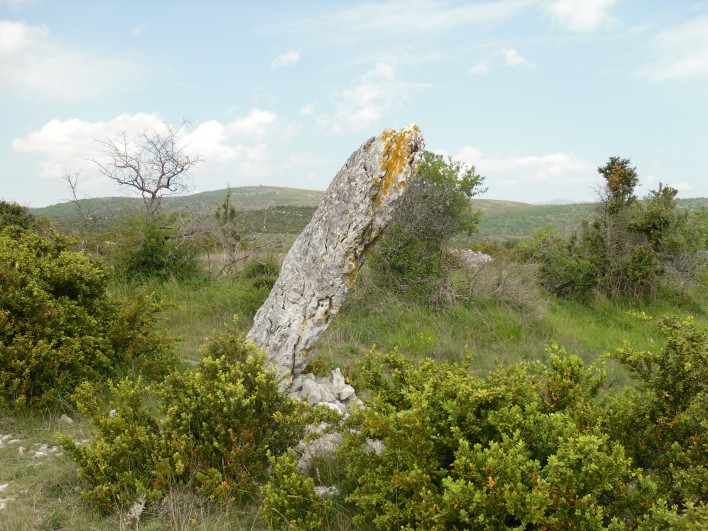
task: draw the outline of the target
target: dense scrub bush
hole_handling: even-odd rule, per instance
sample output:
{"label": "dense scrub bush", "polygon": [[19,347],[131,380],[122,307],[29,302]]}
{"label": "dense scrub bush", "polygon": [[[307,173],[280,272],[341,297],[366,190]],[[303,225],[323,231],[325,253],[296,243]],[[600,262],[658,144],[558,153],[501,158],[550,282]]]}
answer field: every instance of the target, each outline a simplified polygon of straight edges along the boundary
{"label": "dense scrub bush", "polygon": [[[690,498],[665,497],[669,490],[704,488],[705,441],[698,433],[679,432],[687,422],[705,427],[705,407],[699,414],[697,405],[686,414],[694,417],[677,424],[669,436],[662,423],[649,422],[654,431],[652,435],[637,434],[629,422],[650,407],[639,398],[626,415],[626,424],[619,423],[627,398],[611,408],[611,414],[598,404],[597,395],[604,379],[602,368],[586,367],[580,359],[552,345],[545,363],[523,363],[493,372],[485,378],[474,376],[466,367],[424,360],[416,366],[395,352],[387,354],[369,353],[360,367],[358,385],[372,393],[366,408],[351,416],[344,432],[345,441],[339,456],[344,462],[348,499],[359,508],[359,518],[381,529],[562,528],[602,529],[652,528],[653,521],[679,522],[683,527],[704,517],[705,496],[693,490]],[[635,448],[624,449],[625,438],[641,442],[667,434],[665,450],[676,455],[673,462],[634,462]],[[700,344],[672,328],[667,349],[676,349],[675,344]],[[702,365],[705,372],[705,360],[696,359],[695,352],[690,361],[685,358],[675,366]],[[695,379],[689,376],[687,385],[695,395]],[[672,477],[664,477],[653,467],[660,467]],[[608,429],[608,422],[616,422],[615,429]]]}
{"label": "dense scrub bush", "polygon": [[536,234],[527,257],[540,263],[539,279],[542,285],[551,292],[561,297],[586,300],[595,292],[611,298],[624,297],[635,299],[655,298],[664,290],[683,290],[698,279],[705,268],[705,262],[698,254],[706,245],[708,234],[708,214],[704,211],[690,215],[677,210],[676,201],[677,190],[660,184],[658,190],[652,190],[641,203],[634,194],[637,178],[636,169],[631,167],[629,160],[611,156],[609,163],[598,169],[606,181],[600,192],[600,200],[593,219],[586,222],[568,239],[552,231],[543,231]]}
{"label": "dense scrub bush", "polygon": [[269,529],[320,530],[326,528],[325,523],[333,508],[331,501],[319,497],[316,493],[313,479],[303,475],[297,466],[296,454],[292,449],[276,458],[271,456],[270,463],[272,472],[267,483],[261,487],[262,502],[258,512]]}
{"label": "dense scrub bush", "polygon": [[254,287],[259,288],[264,287],[270,290],[277,280],[280,273],[280,264],[273,256],[257,257],[250,258],[245,264],[243,268],[239,273],[240,277],[249,281]]}
{"label": "dense scrub bush", "polygon": [[[80,446],[66,436],[60,439],[63,446],[79,465],[79,474],[88,485],[82,496],[98,508],[109,509],[119,506],[128,507],[143,493],[150,500],[160,499],[175,485],[187,485],[209,498],[225,502],[256,493],[265,478],[269,455],[279,456],[302,437],[308,416],[303,410],[304,406],[279,392],[275,373],[265,367],[265,356],[233,335],[228,334],[210,342],[196,371],[170,374],[162,383],[152,385],[149,395],[141,382],[122,381],[112,387],[112,398],[106,403],[88,386],[83,386],[77,396],[78,407],[89,417],[96,431],[95,440],[86,446]],[[157,415],[147,409],[150,402],[156,403]]]}
{"label": "dense scrub bush", "polygon": [[29,229],[36,228],[38,223],[34,215],[25,207],[13,202],[0,201],[0,230],[1,230],[9,226],[17,226],[24,229]]}
{"label": "dense scrub bush", "polygon": [[448,274],[455,263],[445,246],[453,235],[463,231],[472,234],[476,229],[480,214],[472,209],[469,199],[483,192],[482,185],[484,178],[475,173],[475,168],[426,151],[416,178],[383,237],[379,241],[370,259],[371,267],[375,278],[380,286],[427,303],[438,303],[446,300],[450,292]]}
{"label": "dense scrub bush", "polygon": [[154,375],[173,368],[175,360],[168,338],[154,329],[156,307],[149,297],[144,297],[127,305],[106,296],[107,271],[82,254],[71,250],[73,242],[53,232],[45,238],[34,231],[12,226],[0,231],[0,386],[0,407],[4,409],[55,407],[84,380],[101,380],[130,366]]}
{"label": "dense scrub bush", "polygon": [[167,278],[171,276],[180,278],[188,276],[199,270],[198,247],[188,238],[176,229],[179,225],[177,216],[170,217],[163,215],[147,218],[143,215],[137,214],[121,220],[118,229],[118,237],[112,253],[113,257],[112,262],[117,272],[128,278],[143,278],[148,277]]}
{"label": "dense scrub bush", "polygon": [[657,352],[640,352],[626,344],[609,355],[628,369],[637,381],[637,386],[628,390],[611,406],[606,429],[624,446],[634,462],[654,476],[661,488],[661,494],[674,504],[684,507],[708,501],[708,332],[690,319],[682,320],[666,317],[659,320],[658,324],[667,339],[665,346]]}

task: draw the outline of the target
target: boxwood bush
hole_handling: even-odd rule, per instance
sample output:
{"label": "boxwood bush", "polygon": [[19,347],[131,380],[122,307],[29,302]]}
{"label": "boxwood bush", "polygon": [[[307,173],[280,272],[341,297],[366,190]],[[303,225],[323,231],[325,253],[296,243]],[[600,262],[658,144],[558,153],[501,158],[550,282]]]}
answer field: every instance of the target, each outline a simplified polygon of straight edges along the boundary
{"label": "boxwood bush", "polygon": [[0,231],[0,377],[0,408],[10,410],[29,408],[56,408],[64,403],[67,396],[83,381],[98,381],[132,368],[143,371],[149,376],[159,376],[174,367],[176,357],[166,336],[155,328],[157,306],[147,293],[135,300],[118,300],[107,295],[108,274],[106,269],[83,253],[72,250],[73,241],[49,230],[46,237],[33,230],[11,225]]}

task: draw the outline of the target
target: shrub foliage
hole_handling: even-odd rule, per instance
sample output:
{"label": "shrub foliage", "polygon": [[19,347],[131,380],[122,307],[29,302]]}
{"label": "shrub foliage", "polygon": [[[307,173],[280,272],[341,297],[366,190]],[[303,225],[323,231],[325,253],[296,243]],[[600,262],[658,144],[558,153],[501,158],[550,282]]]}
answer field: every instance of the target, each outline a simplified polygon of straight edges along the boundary
{"label": "shrub foliage", "polygon": [[147,295],[136,301],[119,301],[106,295],[107,271],[82,253],[71,251],[73,241],[52,232],[45,238],[36,232],[11,225],[0,232],[0,330],[0,407],[11,409],[55,407],[84,380],[97,381],[114,374],[128,366],[144,369],[150,375],[155,376],[174,366],[175,358],[168,339],[154,328],[157,307]]}
{"label": "shrub foliage", "polygon": [[551,230],[539,232],[535,235],[532,255],[540,264],[539,278],[542,285],[551,292],[561,297],[585,300],[595,293],[612,298],[622,297],[635,299],[656,297],[663,290],[683,290],[686,285],[696,281],[704,264],[699,255],[708,238],[708,214],[704,211],[692,215],[677,210],[676,201],[677,190],[660,184],[657,190],[651,190],[641,203],[633,192],[638,180],[636,168],[630,167],[630,160],[612,156],[608,163],[597,169],[606,181],[600,192],[600,200],[593,219],[585,222],[568,239]]}
{"label": "shrub foliage", "polygon": [[372,392],[366,408],[349,417],[340,456],[344,461],[348,500],[358,506],[360,519],[383,529],[474,529],[649,528],[658,521],[700,526],[705,517],[706,453],[706,332],[689,323],[670,319],[660,322],[669,339],[660,353],[637,353],[627,345],[612,355],[639,377],[639,387],[622,398],[608,399],[605,407],[597,398],[605,376],[601,367],[586,367],[578,357],[566,354],[560,346],[550,346],[546,363],[521,363],[478,378],[463,366],[425,360],[416,366],[397,353],[370,352],[362,362],[359,384]]}
{"label": "shrub foliage", "polygon": [[425,151],[418,174],[402,204],[394,214],[394,219],[378,244],[370,260],[373,272],[378,285],[427,303],[438,303],[444,301],[450,292],[448,276],[455,261],[445,247],[454,234],[464,231],[470,234],[475,231],[480,214],[472,209],[469,199],[483,192],[483,177],[475,173],[475,168],[431,152]]}
{"label": "shrub foliage", "polygon": [[[269,455],[278,456],[300,440],[309,417],[303,410],[304,406],[279,392],[275,373],[265,369],[265,356],[230,333],[209,344],[197,369],[189,372],[175,372],[148,390],[140,381],[122,380],[111,387],[111,399],[105,403],[89,384],[82,386],[77,394],[77,403],[81,411],[89,417],[96,431],[95,440],[84,447],[67,437],[60,437],[61,444],[79,464],[79,474],[88,485],[82,495],[96,507],[107,510],[117,507],[128,507],[142,494],[152,501],[163,498],[174,485],[187,485],[211,499],[226,502],[257,493],[260,484],[264,481]],[[150,403],[155,403],[156,414],[148,408]]]}

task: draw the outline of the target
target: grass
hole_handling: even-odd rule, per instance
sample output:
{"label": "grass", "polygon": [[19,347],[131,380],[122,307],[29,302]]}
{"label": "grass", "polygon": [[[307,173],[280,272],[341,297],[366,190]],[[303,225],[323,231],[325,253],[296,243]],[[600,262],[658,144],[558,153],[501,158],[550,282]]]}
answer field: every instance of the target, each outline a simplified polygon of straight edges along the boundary
{"label": "grass", "polygon": [[[655,317],[665,313],[684,315],[693,312],[699,322],[707,323],[708,299],[705,288],[695,294],[695,304],[675,299],[654,304],[631,304],[599,300],[587,305],[532,293],[495,298],[490,295],[435,308],[374,288],[363,271],[350,299],[318,343],[317,363],[351,369],[361,354],[374,346],[385,351],[395,348],[415,360],[425,357],[454,361],[469,357],[476,372],[483,374],[497,367],[523,360],[543,360],[548,343],[554,341],[590,363],[628,340],[638,350],[659,349],[662,341],[655,327],[629,314],[643,311]],[[58,452],[39,458],[31,453],[42,445],[54,446],[54,435],[60,431],[80,440],[92,436],[88,422],[75,412],[68,412],[76,422],[67,425],[59,420],[60,413],[39,413],[0,417],[0,433],[21,441],[0,447],[0,484],[9,484],[0,496],[14,498],[0,514],[0,529],[98,529],[259,529],[256,505],[216,507],[185,491],[175,491],[159,507],[150,508],[137,526],[127,520],[127,510],[104,518],[84,504],[79,494],[82,487],[74,462]],[[267,288],[257,288],[239,274],[215,282],[205,277],[181,280],[133,282],[113,281],[110,290],[127,296],[142,288],[153,292],[163,304],[163,323],[176,339],[181,359],[191,365],[200,359],[199,349],[237,315],[239,331],[247,332],[255,312],[267,295]],[[609,364],[606,387],[614,392],[630,382],[628,375],[615,364]],[[352,529],[350,518],[343,508],[333,529]],[[321,467],[324,475],[333,472],[325,466]],[[20,445],[26,449],[22,456],[19,452]]]}
{"label": "grass", "polygon": [[[701,322],[708,323],[708,297],[704,289],[696,293],[696,299],[704,301],[694,312],[671,302],[647,303],[624,303],[596,299],[590,306],[545,295],[534,306],[510,304],[503,300],[488,298],[436,308],[410,300],[403,300],[389,293],[375,292],[370,286],[358,288],[320,340],[316,356],[320,363],[331,367],[342,366],[351,369],[362,353],[374,347],[386,352],[395,348],[412,359],[431,357],[439,360],[456,361],[471,357],[473,370],[485,374],[499,365],[507,365],[523,360],[545,360],[547,346],[554,342],[582,358],[586,364],[595,362],[602,354],[609,352],[628,342],[639,350],[655,350],[660,347],[661,335],[656,328],[631,314],[642,311],[656,318],[664,314],[692,315]],[[610,389],[620,389],[631,382],[627,373],[614,363],[609,363],[606,386]]]}
{"label": "grass", "polygon": [[0,416],[0,435],[11,435],[15,441],[0,448],[0,485],[8,483],[8,487],[0,494],[1,498],[13,498],[0,513],[0,530],[14,531],[62,529],[67,530],[92,530],[139,529],[144,531],[169,529],[184,530],[262,529],[256,518],[258,507],[253,504],[242,506],[215,506],[204,499],[183,490],[173,492],[159,505],[147,508],[138,525],[128,517],[129,509],[103,517],[84,503],[80,495],[83,485],[77,474],[75,462],[60,451],[49,452],[46,456],[36,457],[36,450],[43,445],[55,446],[54,435],[59,433],[70,435],[77,440],[88,440],[91,436],[91,426],[79,415],[72,412],[73,424],[62,422],[60,413],[33,414],[11,416]]}
{"label": "grass", "polygon": [[138,289],[152,292],[163,307],[162,316],[163,324],[171,337],[177,339],[177,348],[183,361],[191,365],[195,364],[200,358],[200,350],[210,337],[220,334],[227,323],[232,324],[236,316],[236,330],[245,334],[252,325],[253,316],[269,294],[267,287],[254,287],[251,283],[236,274],[216,281],[204,277],[182,280],[172,278],[165,280],[146,280],[142,282],[115,281],[110,288],[112,292],[126,296]]}

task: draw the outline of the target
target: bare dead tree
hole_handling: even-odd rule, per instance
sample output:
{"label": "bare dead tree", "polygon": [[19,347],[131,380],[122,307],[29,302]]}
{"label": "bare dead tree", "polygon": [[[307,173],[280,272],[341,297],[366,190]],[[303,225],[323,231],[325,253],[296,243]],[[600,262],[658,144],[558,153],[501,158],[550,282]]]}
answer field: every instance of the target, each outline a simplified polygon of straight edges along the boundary
{"label": "bare dead tree", "polygon": [[[247,239],[243,233],[236,215],[236,210],[231,200],[232,191],[229,186],[224,200],[213,214],[200,217],[200,232],[206,236],[209,243],[206,252],[209,270],[216,279],[221,278],[235,272],[241,264],[256,256],[266,246],[260,242],[265,229],[268,212],[270,205],[267,206],[263,213],[263,232]],[[218,257],[213,264],[211,255],[212,245],[219,249]]]}
{"label": "bare dead tree", "polygon": [[179,144],[178,137],[187,122],[183,121],[178,127],[166,123],[164,129],[146,131],[139,134],[135,141],[131,141],[125,132],[121,133],[116,140],[108,139],[97,141],[102,146],[105,159],[100,160],[92,159],[102,174],[114,181],[122,188],[133,194],[140,195],[143,199],[148,217],[153,217],[158,214],[163,196],[178,194],[190,190],[188,179],[190,172],[201,160],[198,155],[190,153]]}
{"label": "bare dead tree", "polygon": [[[87,250],[88,234],[91,230],[96,228],[96,221],[97,207],[79,198],[78,184],[80,172],[71,173],[66,171],[62,178],[67,184],[71,193],[71,201],[74,205],[79,218],[79,223],[75,230],[78,234],[82,250]],[[98,246],[94,251],[98,254]]]}

